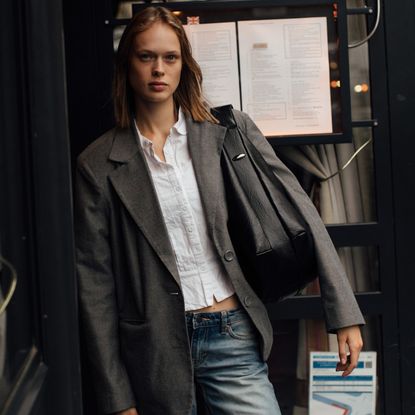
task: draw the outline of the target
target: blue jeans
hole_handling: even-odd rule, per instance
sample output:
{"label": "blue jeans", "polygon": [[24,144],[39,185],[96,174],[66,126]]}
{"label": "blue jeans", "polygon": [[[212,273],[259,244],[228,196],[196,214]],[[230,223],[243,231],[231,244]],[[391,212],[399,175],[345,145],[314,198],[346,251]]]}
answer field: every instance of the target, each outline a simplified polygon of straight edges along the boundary
{"label": "blue jeans", "polygon": [[[200,390],[203,398],[207,413],[214,415],[281,415],[272,384],[269,382],[267,365],[260,356],[258,333],[250,318],[244,310],[240,309],[210,313],[186,313],[188,331],[191,347],[194,370],[194,379]],[[194,397],[191,415],[197,415],[196,399]]]}

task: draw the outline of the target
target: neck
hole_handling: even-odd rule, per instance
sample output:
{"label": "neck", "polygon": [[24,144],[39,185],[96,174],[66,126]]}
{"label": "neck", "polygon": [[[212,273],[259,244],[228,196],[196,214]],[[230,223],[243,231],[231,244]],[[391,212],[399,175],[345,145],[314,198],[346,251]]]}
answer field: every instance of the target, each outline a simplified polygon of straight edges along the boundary
{"label": "neck", "polygon": [[161,105],[158,102],[156,105],[151,103],[145,103],[145,104],[136,102],[136,112],[135,116],[137,125],[141,133],[146,137],[150,139],[161,135],[167,137],[171,128],[177,120],[178,116],[173,100],[172,100]]}

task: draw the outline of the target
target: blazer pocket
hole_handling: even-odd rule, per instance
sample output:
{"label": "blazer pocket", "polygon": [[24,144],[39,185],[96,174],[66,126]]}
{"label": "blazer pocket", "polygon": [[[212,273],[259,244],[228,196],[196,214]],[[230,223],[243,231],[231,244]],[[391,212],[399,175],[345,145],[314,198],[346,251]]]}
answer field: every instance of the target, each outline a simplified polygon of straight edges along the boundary
{"label": "blazer pocket", "polygon": [[146,321],[135,319],[123,319],[119,321],[119,338],[121,349],[121,354],[126,362],[130,362],[136,354],[144,355],[147,349],[151,348],[151,329],[148,321]]}

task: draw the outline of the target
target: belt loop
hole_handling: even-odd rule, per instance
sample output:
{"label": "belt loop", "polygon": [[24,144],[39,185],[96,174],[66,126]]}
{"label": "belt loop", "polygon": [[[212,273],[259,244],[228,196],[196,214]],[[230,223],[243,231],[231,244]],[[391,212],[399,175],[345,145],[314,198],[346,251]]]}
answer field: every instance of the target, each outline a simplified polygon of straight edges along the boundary
{"label": "belt loop", "polygon": [[228,319],[228,312],[224,310],[225,311],[221,311],[221,334],[222,334],[226,333],[227,329]]}

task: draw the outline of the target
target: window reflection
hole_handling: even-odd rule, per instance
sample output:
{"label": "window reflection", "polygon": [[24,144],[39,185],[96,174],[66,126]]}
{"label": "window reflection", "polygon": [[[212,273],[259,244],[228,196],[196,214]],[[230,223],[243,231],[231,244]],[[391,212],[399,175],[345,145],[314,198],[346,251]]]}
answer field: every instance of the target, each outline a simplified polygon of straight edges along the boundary
{"label": "window reflection", "polygon": [[[25,372],[22,369],[24,361],[33,342],[33,335],[31,314],[28,301],[29,293],[27,281],[21,276],[26,274],[21,270],[26,267],[22,264],[18,264],[18,271],[14,270],[15,263],[9,263],[1,254],[6,254],[1,248],[0,243],[0,305],[3,305],[6,298],[10,299],[0,316],[0,409],[10,396],[11,391],[18,381],[20,376]],[[16,280],[18,274],[19,280],[16,287]]]}
{"label": "window reflection", "polygon": [[116,26],[113,31],[113,47],[114,51],[117,51],[120,40],[123,33],[126,27],[125,25],[120,25],[122,26]]}

